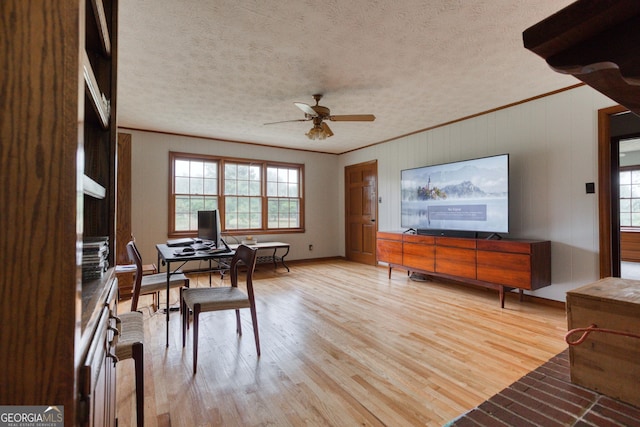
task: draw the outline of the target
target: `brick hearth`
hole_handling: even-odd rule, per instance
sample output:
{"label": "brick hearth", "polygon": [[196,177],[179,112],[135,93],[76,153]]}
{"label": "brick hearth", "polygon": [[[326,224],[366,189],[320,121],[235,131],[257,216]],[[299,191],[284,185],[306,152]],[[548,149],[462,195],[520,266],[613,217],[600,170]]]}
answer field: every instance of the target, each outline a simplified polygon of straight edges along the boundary
{"label": "brick hearth", "polygon": [[[451,427],[484,426],[488,427],[515,426],[519,427],[536,426],[640,426],[640,409],[585,388],[571,383],[569,367],[569,350],[567,349],[475,408],[447,424]],[[640,384],[637,391],[640,393]]]}

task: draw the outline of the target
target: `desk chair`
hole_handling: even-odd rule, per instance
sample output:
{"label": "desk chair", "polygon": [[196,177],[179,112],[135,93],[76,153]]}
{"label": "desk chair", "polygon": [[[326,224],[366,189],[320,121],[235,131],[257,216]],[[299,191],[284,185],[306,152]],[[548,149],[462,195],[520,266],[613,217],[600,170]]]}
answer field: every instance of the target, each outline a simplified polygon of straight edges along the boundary
{"label": "desk chair", "polygon": [[116,317],[117,339],[115,347],[115,353],[118,362],[128,359],[134,359],[135,375],[136,403],[136,411],[137,427],[144,427],[144,376],[143,372],[144,366],[144,332],[143,313],[136,311],[126,313],[120,314]]}
{"label": "desk chair", "polygon": [[[257,259],[257,250],[241,244],[237,249],[230,265],[230,274],[231,286],[217,287],[184,289],[182,293],[182,329],[183,349],[186,343],[186,331],[188,327],[190,311],[193,311],[193,374],[196,374],[197,364],[199,317],[201,312],[234,309],[236,313],[237,333],[242,336],[239,308],[249,308],[251,312],[255,342],[258,356],[260,356],[260,345],[252,279]],[[240,265],[246,265],[246,281],[247,295],[238,288],[238,269]]]}
{"label": "desk chair", "polygon": [[131,311],[136,311],[140,295],[154,294],[154,304],[157,308],[159,304],[158,294],[162,291],[169,291],[170,288],[180,287],[182,292],[182,287],[189,288],[189,279],[182,273],[175,273],[170,276],[169,290],[167,287],[167,275],[164,273],[160,273],[148,275],[143,275],[143,269],[142,258],[133,240],[127,243],[127,251],[130,261],[136,265],[136,272],[132,299],[131,300]]}

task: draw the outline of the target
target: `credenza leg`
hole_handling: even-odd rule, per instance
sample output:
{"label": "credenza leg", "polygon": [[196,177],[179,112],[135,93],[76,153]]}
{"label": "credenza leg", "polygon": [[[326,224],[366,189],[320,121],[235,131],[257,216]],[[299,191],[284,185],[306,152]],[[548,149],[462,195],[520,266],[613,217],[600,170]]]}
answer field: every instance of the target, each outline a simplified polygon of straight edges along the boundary
{"label": "credenza leg", "polygon": [[391,274],[392,268],[390,265],[388,268],[388,278],[391,279]]}
{"label": "credenza leg", "polygon": [[505,294],[504,290],[504,286],[500,286],[499,289],[499,295],[501,308],[504,308]]}

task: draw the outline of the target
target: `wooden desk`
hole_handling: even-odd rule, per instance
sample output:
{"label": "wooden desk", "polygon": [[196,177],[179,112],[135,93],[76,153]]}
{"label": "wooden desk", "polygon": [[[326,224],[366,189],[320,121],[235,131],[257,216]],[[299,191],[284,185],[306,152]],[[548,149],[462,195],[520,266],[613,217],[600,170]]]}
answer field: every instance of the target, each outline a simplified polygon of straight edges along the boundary
{"label": "wooden desk", "polygon": [[[287,273],[291,270],[289,268],[285,263],[284,258],[288,255],[290,248],[290,244],[281,242],[259,242],[254,244],[246,246],[253,248],[257,248],[258,250],[265,249],[274,249],[271,255],[260,257],[258,257],[258,263],[263,262],[272,262],[274,266],[274,269],[277,269],[277,263],[279,260],[283,267],[287,269]],[[236,244],[232,245],[228,246],[233,250],[237,249],[240,244]],[[277,251],[281,249],[285,252],[281,255],[277,255]]]}
{"label": "wooden desk", "polygon": [[[215,260],[220,264],[225,259],[230,259],[235,255],[235,251],[213,253],[206,251],[197,251],[187,255],[177,254],[184,247],[170,247],[165,244],[157,244],[156,247],[158,254],[158,266],[166,265],[167,282],[166,297],[166,345],[168,348],[169,338],[169,316],[170,312],[169,307],[170,275],[176,273],[185,263],[192,261],[199,261],[203,260],[208,261]],[[171,265],[179,262],[180,265],[172,270]]]}

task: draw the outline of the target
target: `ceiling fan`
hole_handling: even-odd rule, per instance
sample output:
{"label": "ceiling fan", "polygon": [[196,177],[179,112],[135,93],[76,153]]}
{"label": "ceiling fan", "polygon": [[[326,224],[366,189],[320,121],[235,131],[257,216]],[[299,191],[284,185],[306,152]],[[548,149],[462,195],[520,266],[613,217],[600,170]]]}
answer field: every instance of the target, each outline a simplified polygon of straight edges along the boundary
{"label": "ceiling fan", "polygon": [[325,120],[336,121],[374,121],[376,117],[372,114],[346,115],[330,115],[330,108],[318,104],[323,94],[314,94],[313,97],[316,102],[313,106],[304,103],[296,102],[293,104],[305,113],[305,119],[288,120],[266,123],[266,125],[288,122],[309,121],[313,121],[313,127],[305,134],[308,138],[313,140],[318,139],[323,140],[333,135],[333,133],[325,121]]}

